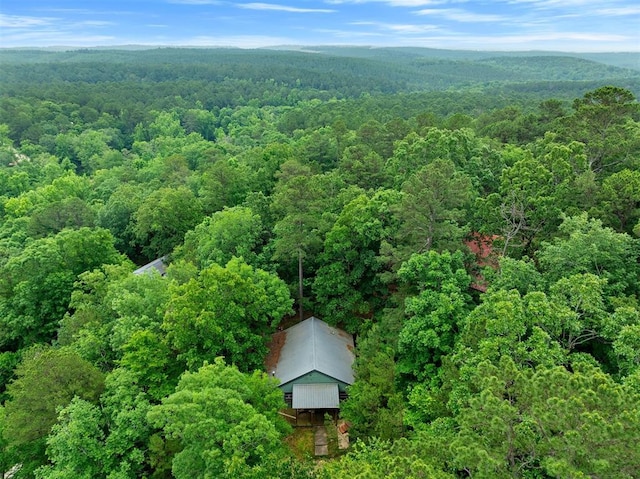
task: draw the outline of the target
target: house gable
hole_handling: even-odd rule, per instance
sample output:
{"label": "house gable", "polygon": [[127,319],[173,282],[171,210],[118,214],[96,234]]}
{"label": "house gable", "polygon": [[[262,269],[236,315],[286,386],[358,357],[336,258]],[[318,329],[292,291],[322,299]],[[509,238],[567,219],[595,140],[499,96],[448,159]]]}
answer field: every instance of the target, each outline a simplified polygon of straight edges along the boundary
{"label": "house gable", "polygon": [[320,384],[337,383],[340,392],[345,392],[346,388],[349,384],[336,379],[320,372],[315,370],[307,373],[286,383],[280,383],[280,389],[285,393],[291,393],[294,384]]}

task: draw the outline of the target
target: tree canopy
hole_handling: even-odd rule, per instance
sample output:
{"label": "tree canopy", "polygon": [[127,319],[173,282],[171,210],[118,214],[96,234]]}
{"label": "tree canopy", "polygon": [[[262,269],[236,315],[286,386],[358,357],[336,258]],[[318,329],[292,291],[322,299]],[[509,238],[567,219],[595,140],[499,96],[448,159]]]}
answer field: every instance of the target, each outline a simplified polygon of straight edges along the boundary
{"label": "tree canopy", "polygon": [[[403,48],[317,47],[316,51],[185,49],[46,51],[0,51],[0,402],[0,472],[18,479],[91,478],[103,479],[404,477],[461,478],[637,478],[640,405],[640,168],[639,75],[628,55],[458,52]],[[272,335],[312,314],[355,335],[354,381],[341,404],[340,417],[348,422],[352,447],[317,461],[303,431],[292,432],[280,412],[286,406],[276,380],[263,373]],[[155,259],[157,268],[137,269]]]}

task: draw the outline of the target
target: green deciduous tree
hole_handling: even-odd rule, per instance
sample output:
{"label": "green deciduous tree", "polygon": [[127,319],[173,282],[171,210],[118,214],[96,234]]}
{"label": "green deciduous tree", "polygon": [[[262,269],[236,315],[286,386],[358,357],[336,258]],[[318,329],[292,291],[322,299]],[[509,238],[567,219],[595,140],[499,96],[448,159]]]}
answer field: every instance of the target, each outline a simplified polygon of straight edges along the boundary
{"label": "green deciduous tree", "polygon": [[112,235],[105,229],[91,229],[86,227],[75,230],[64,230],[54,236],[33,241],[17,255],[10,258],[2,268],[0,283],[0,303],[2,331],[0,335],[0,343],[5,348],[19,348],[40,341],[47,341],[51,339],[58,324],[67,310],[74,281],[80,273],[100,267],[104,264],[116,264],[123,261],[123,257],[114,249]]}
{"label": "green deciduous tree", "polygon": [[640,171],[625,169],[607,177],[603,181],[600,193],[600,207],[602,210],[602,216],[603,222],[612,226],[619,232],[625,232],[631,235],[633,227],[637,224],[640,219]]}
{"label": "green deciduous tree", "polygon": [[604,291],[607,296],[638,294],[638,265],[637,261],[640,251],[637,240],[623,233],[618,233],[610,228],[603,226],[600,220],[589,218],[585,213],[578,216],[565,218],[560,228],[561,235],[552,242],[543,244],[538,255],[541,269],[549,279],[554,280],[574,274],[587,273],[594,274],[607,281]]}
{"label": "green deciduous tree", "polygon": [[[123,356],[129,342],[140,340],[140,348],[151,347],[151,341],[142,341],[138,334],[145,333],[154,338],[164,338],[161,329],[166,304],[169,299],[168,285],[170,280],[154,272],[138,275],[130,274],[133,266],[129,264],[121,266],[107,266],[100,270],[95,270],[81,274],[72,293],[70,305],[71,312],[64,317],[60,324],[58,339],[59,344],[70,346],[82,356],[104,370],[111,370]],[[167,359],[159,355],[163,348],[154,347],[158,356],[153,360],[160,361]],[[152,362],[147,365],[153,369]],[[137,366],[144,369],[146,365]]]}
{"label": "green deciduous tree", "polygon": [[221,210],[225,207],[231,207],[239,205],[244,199],[249,192],[256,173],[248,166],[238,162],[235,158],[231,159],[222,159],[217,161],[207,168],[198,179],[198,195],[203,206],[204,211],[208,214]]}
{"label": "green deciduous tree", "polygon": [[356,332],[359,326],[356,317],[367,317],[383,306],[385,299],[390,293],[381,276],[387,266],[380,254],[382,245],[391,241],[397,231],[398,225],[392,209],[400,203],[401,195],[397,192],[390,190],[382,190],[372,196],[360,195],[345,206],[331,229],[326,236],[323,253],[319,257],[319,267],[313,285],[313,290],[316,296],[319,311],[326,320],[335,324],[339,323],[352,332]]}
{"label": "green deciduous tree", "polygon": [[143,387],[151,398],[158,400],[167,395],[172,391],[181,372],[181,363],[175,360],[174,355],[167,344],[163,335],[146,329],[133,332],[130,338],[122,347],[122,356],[118,364],[136,375],[136,383]]}
{"label": "green deciduous tree", "polygon": [[386,324],[377,323],[364,335],[360,335],[357,347],[356,361],[354,365],[355,383],[349,387],[347,400],[342,403],[340,413],[342,417],[351,422],[350,437],[364,440],[373,437],[389,440],[399,438],[404,431],[403,418],[404,403],[401,390],[398,386],[395,358],[395,330],[392,338],[385,337],[384,331]]}
{"label": "green deciduous tree", "polygon": [[340,209],[346,201],[352,199],[355,194],[341,194],[344,183],[338,176],[330,174],[313,175],[310,167],[293,161],[283,163],[273,195],[272,208],[278,218],[274,227],[274,258],[289,266],[294,260],[297,265],[299,307],[302,318],[304,266],[308,268],[315,263],[314,258],[321,250],[325,234],[331,227]]}
{"label": "green deciduous tree", "polygon": [[155,191],[145,198],[134,215],[135,221],[134,231],[136,239],[149,259],[155,258],[168,253],[177,245],[183,241],[185,233],[199,223],[203,218],[202,208],[199,202],[191,191],[185,187],[177,188],[162,188]]}
{"label": "green deciduous tree", "polygon": [[563,143],[556,133],[547,132],[542,138],[527,146],[527,150],[531,151],[535,158],[539,159],[546,169],[551,173],[553,186],[555,184],[555,202],[558,209],[568,215],[574,215],[594,207],[598,200],[600,185],[597,180],[597,175],[589,169],[585,145],[577,141]]}
{"label": "green deciduous tree", "polygon": [[567,363],[567,351],[547,331],[550,325],[561,323],[571,313],[567,308],[550,301],[545,292],[533,291],[523,297],[516,289],[491,292],[482,297],[482,303],[464,318],[452,353],[442,358],[442,364],[435,377],[416,385],[408,395],[409,409],[406,422],[420,429],[424,423],[442,416],[456,415],[471,395],[478,393],[476,376],[479,363],[488,362],[497,365],[502,357],[508,357],[521,370],[542,365],[549,367]]}
{"label": "green deciduous tree", "polygon": [[53,426],[51,433],[47,440],[47,454],[52,465],[44,466],[36,471],[36,479],[60,479],[67,478],[90,479],[104,477],[103,466],[107,461],[107,455],[104,449],[104,422],[99,407],[77,397],[59,413],[58,423]]}
{"label": "green deciduous tree", "polygon": [[178,352],[178,357],[184,360],[190,368],[198,368],[205,361],[213,361],[216,356],[224,355],[229,363],[236,364],[245,371],[261,367],[269,337],[283,316],[291,311],[292,304],[286,284],[274,275],[248,265],[234,257],[225,267],[215,264],[201,271],[198,276],[183,284],[173,286],[163,325],[170,346]]}
{"label": "green deciduous tree", "polygon": [[101,411],[105,422],[106,432],[104,443],[104,452],[107,457],[101,464],[104,478],[133,479],[142,477],[150,472],[149,442],[153,429],[147,418],[148,413],[153,404],[157,403],[158,398],[153,398],[143,374],[131,371],[124,368],[117,368],[105,377],[105,390],[101,397]]}
{"label": "green deciduous tree", "polygon": [[399,186],[417,171],[436,160],[444,160],[453,162],[457,169],[467,174],[473,183],[474,188],[481,192],[495,191],[504,165],[499,153],[483,140],[475,136],[471,130],[465,128],[456,130],[448,130],[431,127],[424,130],[421,135],[412,133],[396,143],[393,155],[385,165],[385,170],[395,184]]}
{"label": "green deciduous tree", "polygon": [[507,290],[516,289],[523,295],[527,294],[528,292],[544,290],[544,279],[541,273],[537,270],[533,261],[526,257],[521,259],[514,259],[503,255],[499,260],[499,268],[496,270],[492,268],[485,268],[483,273],[489,284],[489,291]]}
{"label": "green deciduous tree", "polygon": [[45,208],[52,203],[59,202],[76,198],[87,201],[91,199],[92,191],[92,181],[87,177],[79,176],[71,172],[66,172],[62,176],[56,177],[48,183],[26,191],[18,196],[7,199],[4,204],[5,213],[10,217],[17,217],[30,215],[37,209]]}
{"label": "green deciduous tree", "polygon": [[154,333],[160,333],[160,326],[162,322],[167,302],[170,300],[169,281],[157,273],[147,273],[139,275],[128,275],[108,285],[108,290],[103,304],[115,313],[116,319],[112,324],[112,328],[109,334],[109,342],[114,351],[120,352],[124,346],[130,339],[134,333],[141,331],[150,331]]}
{"label": "green deciduous tree", "polygon": [[81,133],[72,140],[74,156],[77,160],[80,172],[86,174],[94,172],[101,168],[115,166],[110,164],[108,160],[112,151],[109,147],[108,143],[110,142],[113,133],[117,134],[117,130],[106,130],[88,129]]}
{"label": "green deciduous tree", "polygon": [[284,162],[294,159],[294,151],[292,146],[286,143],[272,142],[263,147],[258,147],[247,151],[243,154],[239,155],[239,159],[246,168],[256,174],[251,178],[254,182],[251,187],[251,193],[255,193],[260,192],[265,195],[270,195],[276,182],[276,174]]}
{"label": "green deciduous tree", "polygon": [[589,168],[596,173],[618,171],[624,167],[637,168],[637,153],[640,148],[640,142],[638,136],[639,125],[637,119],[638,112],[640,108],[632,92],[621,87],[605,86],[589,92],[581,98],[574,100],[573,105],[574,113],[564,120],[564,134],[570,138],[583,142],[586,146]]}
{"label": "green deciduous tree", "polygon": [[100,226],[109,230],[115,238],[115,245],[118,250],[128,255],[134,262],[138,257],[140,253],[136,245],[135,214],[147,193],[140,185],[136,185],[129,183],[121,183],[116,188],[109,196],[104,205],[99,209],[97,221]]}
{"label": "green deciduous tree", "polygon": [[264,239],[264,231],[260,217],[247,207],[238,207],[227,208],[215,213],[186,234],[184,244],[179,251],[178,255],[194,262],[199,268],[203,269],[214,263],[225,265],[233,257],[241,258],[247,263],[253,266],[259,266],[258,249]]}
{"label": "green deciduous tree", "polygon": [[553,172],[542,163],[538,158],[534,158],[530,152],[521,150],[513,150],[512,154],[516,156],[516,162],[504,170],[501,177],[499,191],[478,199],[476,213],[480,231],[490,234],[500,234],[503,243],[502,254],[512,253],[514,249],[530,255],[536,250],[540,240],[548,237],[555,229],[560,221],[560,207],[558,199],[565,185],[556,183]]}
{"label": "green deciduous tree", "polygon": [[443,356],[449,354],[453,349],[456,338],[467,315],[471,309],[471,298],[467,292],[471,281],[470,277],[464,268],[463,255],[460,251],[454,253],[430,251],[419,255],[414,255],[402,265],[398,273],[399,277],[416,294],[408,296],[405,300],[405,313],[407,318],[404,323],[398,339],[399,359],[399,367],[401,372],[421,380],[433,375]]}
{"label": "green deciduous tree", "polygon": [[566,362],[566,353],[560,346],[553,334],[545,331],[569,317],[573,318],[566,306],[553,302],[544,292],[534,291],[522,297],[517,290],[500,290],[484,296],[482,303],[471,312],[465,321],[456,353],[456,359],[462,364],[478,364],[482,361],[489,360],[495,363],[503,356],[509,356],[520,367],[542,364],[552,366]]}
{"label": "green deciduous tree", "polygon": [[62,478],[131,479],[145,476],[149,470],[149,459],[147,455],[147,445],[151,432],[151,427],[147,420],[147,414],[151,406],[146,395],[139,386],[136,375],[123,369],[118,369],[107,376],[105,393],[101,397],[102,408],[77,397],[59,413],[58,420],[47,439],[47,456],[52,464],[40,468],[36,473],[36,477],[44,479]]}
{"label": "green deciduous tree", "polygon": [[556,316],[556,321],[545,324],[545,329],[568,350],[572,351],[577,347],[598,338],[603,338],[606,334],[606,323],[609,316],[605,310],[605,302],[603,296],[603,290],[607,281],[592,274],[580,274],[560,279],[550,287],[550,296],[552,301],[556,303],[558,308],[564,311]]}
{"label": "green deciduous tree", "polygon": [[413,444],[405,439],[392,442],[380,440],[373,441],[368,444],[360,441],[355,444],[353,450],[339,460],[328,462],[324,464],[318,475],[320,479],[346,479],[355,477],[363,479],[375,479],[384,477],[391,479],[415,479],[419,478],[440,479],[454,479],[454,475],[444,471],[434,464],[430,457],[426,456],[418,445]]}
{"label": "green deciduous tree", "polygon": [[403,198],[402,203],[397,213],[400,224],[398,235],[399,243],[399,259],[404,260],[413,252],[419,253],[434,249],[440,251],[448,249],[457,250],[464,235],[467,212],[465,208],[469,206],[474,194],[470,178],[456,168],[451,160],[435,160],[412,175],[402,186]]}
{"label": "green deciduous tree", "polygon": [[622,315],[631,320],[629,324],[624,324],[619,330],[612,345],[617,361],[618,368],[621,375],[628,376],[640,372],[640,314],[637,310],[629,308],[625,311],[620,310],[616,311],[616,315]]}
{"label": "green deciduous tree", "polygon": [[[185,136],[184,128],[180,125],[180,120],[176,112],[156,112],[154,121],[148,125],[146,132],[151,140],[160,137],[181,137]],[[145,139],[143,137],[139,139]]]}
{"label": "green deciduous tree", "polygon": [[377,153],[366,146],[358,143],[358,145],[347,147],[342,154],[338,163],[338,167],[346,181],[350,184],[354,184],[364,189],[374,189],[382,187],[389,183],[388,173],[385,171],[383,158]]}
{"label": "green deciduous tree", "polygon": [[6,415],[3,434],[8,442],[8,447],[17,452],[27,471],[44,463],[44,440],[57,420],[57,409],[66,406],[76,396],[80,398],[95,402],[103,391],[104,379],[103,374],[87,361],[82,359],[74,352],[67,349],[55,349],[34,347],[27,352],[16,369],[16,378],[7,386],[7,392],[10,398],[5,404]]}
{"label": "green deciduous tree", "polygon": [[221,359],[217,359],[213,364],[205,365],[196,372],[184,374],[175,392],[163,400],[162,404],[152,408],[148,415],[151,423],[162,428],[167,436],[179,440],[183,448],[173,457],[172,472],[177,479],[214,477],[221,478],[267,478],[283,456],[280,427],[278,423],[277,412],[283,405],[282,394],[274,382],[263,373],[256,373],[252,376],[245,376],[232,366],[225,366]]}
{"label": "green deciduous tree", "polygon": [[614,382],[612,378],[594,366],[583,363],[574,363],[572,373],[563,367],[543,368],[521,371],[507,358],[502,358],[497,365],[485,363],[479,365],[478,382],[480,393],[472,397],[458,417],[459,427],[458,439],[451,444],[457,467],[481,478],[533,477],[537,474],[546,477],[582,477],[631,478],[635,476],[640,458],[637,450],[640,397],[630,389]]}

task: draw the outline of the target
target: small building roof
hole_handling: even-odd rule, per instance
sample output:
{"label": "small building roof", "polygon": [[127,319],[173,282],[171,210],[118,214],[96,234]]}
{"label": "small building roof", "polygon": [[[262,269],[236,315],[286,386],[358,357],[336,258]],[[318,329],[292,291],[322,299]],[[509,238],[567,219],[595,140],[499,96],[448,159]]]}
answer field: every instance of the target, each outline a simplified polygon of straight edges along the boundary
{"label": "small building roof", "polygon": [[339,391],[337,383],[324,383],[322,384],[293,384],[292,405],[293,409],[339,409]]}
{"label": "small building roof", "polygon": [[155,270],[159,272],[162,277],[166,274],[166,266],[167,266],[165,262],[167,258],[166,256],[161,256],[163,257],[158,258],[151,262],[135,270],[132,274],[138,275],[151,272]]}
{"label": "small building roof", "polygon": [[338,381],[348,384],[353,384],[354,378],[352,367],[355,358],[353,350],[354,345],[353,338],[349,333],[331,326],[317,318],[311,317],[285,330],[286,336],[275,371],[275,376],[280,379],[282,385],[290,382],[313,371],[317,371]]}
{"label": "small building roof", "polygon": [[467,239],[465,243],[468,248],[476,257],[476,268],[471,273],[474,279],[470,287],[481,292],[486,292],[488,284],[484,277],[478,269],[483,268],[488,266],[496,270],[499,266],[499,256],[493,247],[493,243],[500,238],[498,235],[484,235],[475,231]]}

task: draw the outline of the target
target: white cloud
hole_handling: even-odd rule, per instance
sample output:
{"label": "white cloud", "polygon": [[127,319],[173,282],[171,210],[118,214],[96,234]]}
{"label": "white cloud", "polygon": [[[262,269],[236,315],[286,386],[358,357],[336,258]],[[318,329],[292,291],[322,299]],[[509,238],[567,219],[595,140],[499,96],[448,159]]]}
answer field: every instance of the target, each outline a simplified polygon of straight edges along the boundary
{"label": "white cloud", "polygon": [[[366,38],[385,37],[387,36],[379,32],[365,31],[342,30],[338,29],[315,29],[312,31],[326,35],[331,35],[337,38],[341,39],[345,38],[351,40],[347,43],[353,44],[357,43],[356,38]],[[331,42],[327,42],[325,38],[325,43],[333,43]]]}
{"label": "white cloud", "polygon": [[355,4],[378,3],[383,3],[393,7],[411,7],[434,6],[456,3],[465,3],[467,0],[328,0],[324,3],[335,4]]}
{"label": "white cloud", "polygon": [[99,45],[105,45],[114,44],[116,37],[104,35],[83,35],[73,32],[59,31],[52,29],[48,30],[19,32],[11,32],[2,36],[2,47],[22,46],[26,45],[38,47],[59,46],[76,46]]}
{"label": "white cloud", "polygon": [[38,27],[52,24],[56,20],[55,18],[37,17],[26,16],[10,15],[0,14],[0,27],[5,28],[17,28],[17,29]]}
{"label": "white cloud", "polygon": [[505,3],[514,4],[525,4],[535,8],[544,9],[560,7],[573,7],[589,5],[602,5],[602,0],[509,0]]}
{"label": "white cloud", "polygon": [[113,26],[117,24],[111,21],[93,20],[71,21],[61,18],[26,16],[0,14],[0,29],[2,27],[1,46],[7,47],[27,45],[32,46],[49,46],[54,45],[77,46],[103,44],[115,41],[116,37],[111,35],[98,34],[93,32],[97,28]]}
{"label": "white cloud", "polygon": [[120,10],[104,10],[81,8],[38,8],[33,11],[44,12],[50,12],[58,14],[90,15],[92,16],[103,15],[113,16],[116,15],[130,15],[134,12],[130,11]]}
{"label": "white cloud", "polygon": [[324,9],[306,8],[292,7],[284,5],[273,4],[263,3],[249,3],[245,4],[237,4],[236,6],[240,8],[247,9],[256,10],[273,11],[277,11],[293,13],[333,13],[336,11],[332,9]]}
{"label": "white cloud", "polygon": [[157,44],[180,46],[200,46],[204,47],[209,46],[227,47],[248,48],[258,48],[268,46],[273,46],[296,43],[290,38],[272,36],[250,35],[238,35],[236,36],[199,36],[187,39],[160,42]]}
{"label": "white cloud", "polygon": [[219,5],[223,3],[218,0],[168,0],[168,3],[176,4],[193,5]]}
{"label": "white cloud", "polygon": [[107,21],[103,21],[90,20],[86,21],[78,22],[77,25],[86,26],[99,26],[97,27],[104,26],[109,26],[116,25],[116,23],[115,22]]}
{"label": "white cloud", "polygon": [[608,0],[604,2],[600,0],[501,0],[506,4],[528,8],[532,12],[545,12],[546,15],[550,15],[549,11],[561,13],[566,17],[592,17],[601,15],[612,16],[621,16],[636,15],[640,13],[640,7],[627,0]]}
{"label": "white cloud", "polygon": [[461,22],[477,23],[478,22],[499,22],[506,21],[507,17],[500,15],[476,13],[467,11],[460,9],[423,9],[415,12],[417,15],[432,16],[438,16],[450,20]]}
{"label": "white cloud", "polygon": [[597,15],[614,16],[619,16],[640,15],[640,6],[636,5],[622,7],[600,8],[596,10]]}
{"label": "white cloud", "polygon": [[606,50],[604,43],[612,43],[625,42],[630,39],[623,35],[576,32],[562,32],[560,33],[551,33],[524,35],[479,35],[461,36],[447,39],[461,43],[485,46],[490,45],[492,49],[497,47],[504,50],[512,50],[515,45],[528,45],[532,48],[540,48],[541,46],[553,44],[555,49],[562,51],[563,49],[562,45],[579,45],[583,48],[587,46],[584,42],[589,42],[600,47],[599,50]]}
{"label": "white cloud", "polygon": [[399,33],[400,34],[419,34],[427,32],[436,31],[440,30],[440,27],[436,25],[426,24],[393,24],[380,22],[361,21],[349,23],[352,25],[357,26],[373,26],[381,29]]}
{"label": "white cloud", "polygon": [[38,8],[37,11],[49,12],[62,13],[85,14],[92,14],[97,13],[93,10],[82,8]]}

